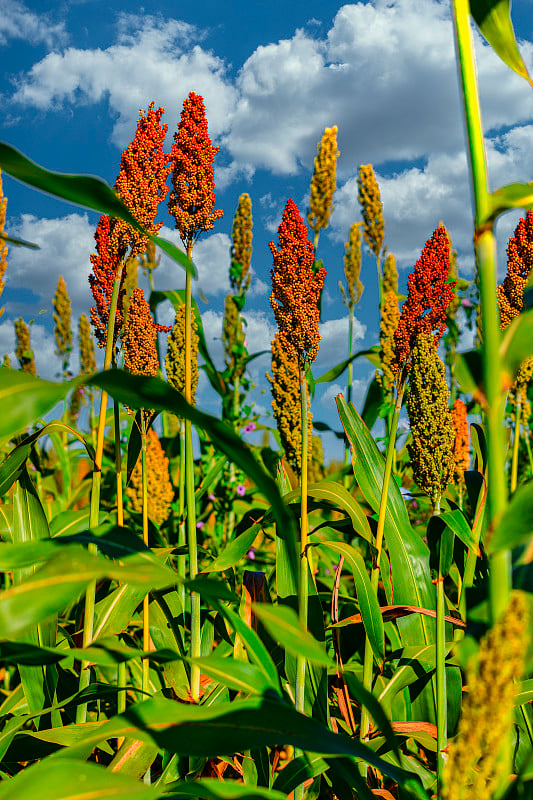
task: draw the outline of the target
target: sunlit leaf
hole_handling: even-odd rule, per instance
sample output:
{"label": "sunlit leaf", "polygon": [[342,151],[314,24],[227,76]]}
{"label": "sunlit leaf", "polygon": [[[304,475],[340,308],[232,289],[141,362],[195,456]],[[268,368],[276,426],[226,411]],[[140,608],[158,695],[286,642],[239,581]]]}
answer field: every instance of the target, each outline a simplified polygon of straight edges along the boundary
{"label": "sunlit leaf", "polygon": [[470,11],[478,27],[485,38],[502,60],[514,71],[529,82],[533,86],[531,79],[518,49],[510,15],[510,0],[470,0]]}

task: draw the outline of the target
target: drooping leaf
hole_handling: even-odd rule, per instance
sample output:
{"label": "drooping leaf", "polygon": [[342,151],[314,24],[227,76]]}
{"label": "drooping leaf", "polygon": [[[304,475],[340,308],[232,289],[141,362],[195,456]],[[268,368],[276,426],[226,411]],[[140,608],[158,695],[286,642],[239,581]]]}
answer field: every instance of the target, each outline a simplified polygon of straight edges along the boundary
{"label": "drooping leaf", "polygon": [[533,480],[517,489],[499,520],[497,520],[494,531],[487,543],[487,552],[492,554],[506,550],[511,550],[530,541],[533,535]]}
{"label": "drooping leaf", "polygon": [[230,542],[227,546],[213,562],[203,569],[204,572],[216,572],[228,570],[237,564],[240,559],[244,557],[249,550],[255,540],[261,529],[261,524],[257,523]]}
{"label": "drooping leaf", "polygon": [[257,615],[274,640],[278,641],[289,653],[295,656],[303,655],[311,663],[326,666],[331,666],[331,661],[318,641],[300,625],[295,611],[288,606],[276,605],[254,604],[254,610]]}
{"label": "drooping leaf", "polygon": [[533,83],[529,75],[518,48],[510,15],[510,0],[470,0],[470,11],[479,29],[487,41],[499,56],[509,67],[526,80],[533,88]]}
{"label": "drooping leaf", "polygon": [[114,191],[101,179],[91,176],[58,173],[50,171],[33,162],[16,149],[4,142],[0,142],[0,168],[12,177],[39,190],[77,205],[122,219],[144,235],[148,237],[172,259],[179,264],[196,279],[197,274],[193,264],[182,251],[170,242],[148,233],[138,222]]}
{"label": "drooping leaf", "polygon": [[363,408],[361,415],[364,423],[371,430],[377,419],[385,398],[385,394],[383,388],[379,383],[375,375],[368,388]]}
{"label": "drooping leaf", "polygon": [[513,321],[505,331],[501,344],[500,351],[502,358],[502,365],[503,379],[510,386],[514,380],[522,362],[533,355],[533,309],[526,312],[520,313]]}

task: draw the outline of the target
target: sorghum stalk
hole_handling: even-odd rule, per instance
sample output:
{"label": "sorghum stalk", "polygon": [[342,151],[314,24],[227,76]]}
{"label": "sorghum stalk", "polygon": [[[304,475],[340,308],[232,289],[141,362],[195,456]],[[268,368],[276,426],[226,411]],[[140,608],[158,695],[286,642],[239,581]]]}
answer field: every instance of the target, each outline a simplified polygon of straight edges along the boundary
{"label": "sorghum stalk", "polygon": [[[148,481],[147,458],[147,420],[143,413],[141,416],[141,457],[142,461],[141,465],[142,471],[142,517],[143,543],[148,547],[149,545],[148,530]],[[150,648],[149,615],[149,594],[146,594],[143,599],[143,651],[148,652]],[[142,663],[142,690],[145,698],[149,691],[149,659],[144,657]]]}
{"label": "sorghum stalk", "polygon": [[510,493],[512,494],[516,491],[518,472],[518,459],[519,449],[520,429],[521,407],[521,399],[519,395],[515,407],[515,419],[514,430],[513,447],[511,468]]}
{"label": "sorghum stalk", "polygon": [[[488,505],[489,525],[503,513],[507,503],[504,433],[502,423],[503,401],[501,383],[501,366],[499,320],[496,299],[496,249],[493,225],[485,222],[489,216],[490,196],[476,75],[476,69],[471,30],[468,0],[453,0],[453,11],[456,51],[461,80],[473,192],[475,229],[474,242],[479,275],[483,338],[482,357],[483,375],[486,397],[486,411],[489,485],[488,492]],[[493,623],[497,620],[507,606],[511,589],[511,550],[504,550],[491,556],[489,572],[489,602]],[[507,765],[510,770],[510,745],[507,757]]]}

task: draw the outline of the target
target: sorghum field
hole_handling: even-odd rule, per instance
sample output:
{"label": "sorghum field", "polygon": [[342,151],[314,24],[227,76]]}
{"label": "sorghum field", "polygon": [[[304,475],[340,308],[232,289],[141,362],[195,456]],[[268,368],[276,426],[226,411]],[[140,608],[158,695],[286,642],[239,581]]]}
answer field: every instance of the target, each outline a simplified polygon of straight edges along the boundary
{"label": "sorghum field", "polygon": [[[208,351],[194,291],[194,246],[223,214],[216,206],[213,165],[218,151],[211,143],[203,98],[190,87],[169,154],[164,151],[163,111],[147,99],[134,138],[122,154],[114,191],[98,179],[47,172],[7,144],[0,144],[0,168],[33,187],[100,212],[90,275],[94,304],[72,334],[68,288],[61,277],[53,298],[56,345],[65,381],[51,382],[37,378],[28,327],[21,317],[16,323],[18,365],[5,360],[0,372],[0,570],[0,799],[195,798],[214,800],[282,799],[525,800],[533,798],[533,458],[531,438],[533,342],[533,185],[516,183],[489,192],[470,26],[471,16],[496,52],[528,82],[504,2],[454,0],[452,7],[473,190],[476,278],[473,286],[461,278],[445,222],[429,233],[408,278],[408,296],[400,296],[394,255],[386,250],[380,190],[371,164],[357,168],[362,222],[353,225],[345,249],[342,293],[350,330],[344,360],[320,377],[311,371],[320,346],[319,317],[324,285],[337,289],[320,257],[320,234],[330,221],[337,155],[337,127],[326,128],[318,146],[306,212],[288,198],[271,251],[271,306],[277,324],[268,376],[277,446],[248,444],[247,435],[261,426],[249,403],[250,361],[242,315],[251,281],[252,199],[242,193],[234,217],[223,333],[226,369],[217,371]],[[346,379],[348,390],[336,398],[346,460],[325,467],[312,409],[315,383]],[[375,257],[379,290],[375,345],[364,353],[352,353],[352,331],[361,293],[361,252],[365,243]],[[508,244],[506,278],[497,286],[493,222],[511,207],[525,211]],[[376,369],[360,416],[350,397],[355,357],[367,357]],[[186,272],[185,291],[156,289],[160,247]],[[205,413],[195,403],[200,368],[221,400],[221,419]],[[475,350],[458,354],[459,306],[469,306],[477,328]],[[159,238],[158,210],[166,203],[183,243],[183,251]],[[29,245],[1,235],[0,292],[9,263],[8,248]],[[170,329],[157,324],[158,304],[171,300],[176,318]],[[406,413],[411,430],[405,445],[397,446],[398,418]],[[69,354],[79,344],[81,375],[68,378]],[[149,273],[151,296],[136,286],[139,268]],[[104,371],[96,372],[95,347],[105,351]],[[5,228],[7,199],[1,195],[0,234]],[[201,443],[193,451],[193,428]]]}

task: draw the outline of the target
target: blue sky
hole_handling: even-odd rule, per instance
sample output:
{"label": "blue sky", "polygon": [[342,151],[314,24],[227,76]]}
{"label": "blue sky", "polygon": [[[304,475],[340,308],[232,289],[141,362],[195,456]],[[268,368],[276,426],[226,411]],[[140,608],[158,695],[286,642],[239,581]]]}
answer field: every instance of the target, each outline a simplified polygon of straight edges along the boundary
{"label": "blue sky", "polygon": [[[3,111],[0,137],[52,170],[97,174],[113,184],[119,167],[120,153],[133,136],[139,108],[152,102],[165,107],[170,139],[189,90],[204,95],[212,139],[221,148],[215,162],[217,204],[226,216],[197,246],[195,256],[200,272],[199,286],[210,301],[203,309],[205,327],[215,358],[221,359],[220,335],[223,300],[228,288],[229,236],[239,193],[251,194],[254,219],[253,283],[247,306],[249,349],[266,349],[275,329],[268,301],[271,259],[267,242],[274,237],[287,198],[292,197],[304,215],[316,146],[326,126],[339,126],[338,188],[330,228],[321,236],[319,252],[328,271],[323,308],[322,340],[316,375],[343,358],[347,348],[347,324],[337,285],[343,274],[343,246],[351,224],[360,218],[355,177],[359,164],[373,163],[381,186],[385,212],[385,243],[397,257],[402,284],[434,228],[444,220],[457,249],[463,277],[471,277],[473,263],[470,199],[449,4],[423,0],[345,4],[326,2],[249,2],[200,0],[185,3],[61,2],[0,0],[1,94]],[[0,322],[0,353],[13,351],[13,318],[35,319],[32,335],[39,374],[52,378],[55,372],[51,301],[59,274],[63,274],[72,297],[75,322],[92,304],[87,278],[97,216],[39,194],[4,176],[9,232],[41,244],[39,253],[11,248],[3,302],[7,310]],[[475,38],[492,186],[533,179],[533,96],[527,84],[504,67],[479,36]],[[361,277],[366,288],[357,315],[355,348],[365,348],[376,342],[378,326],[375,264],[366,253]],[[526,65],[533,67],[532,4],[517,1],[512,15]],[[316,393],[314,418],[335,423],[333,395],[344,388],[343,380]],[[181,288],[182,277],[171,262],[162,263],[155,277],[156,289]],[[257,404],[267,410],[271,401],[263,378],[269,360],[254,361]],[[519,216],[511,213],[500,222],[500,272],[505,271],[505,243]],[[355,370],[355,397],[360,403],[373,369],[361,360]],[[202,386],[199,403],[208,411],[216,408],[207,386]],[[339,454],[332,439],[325,439],[327,455]],[[173,220],[163,211],[161,217],[170,228]]]}

